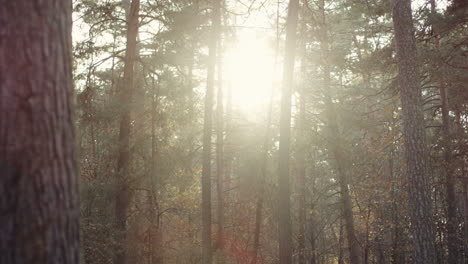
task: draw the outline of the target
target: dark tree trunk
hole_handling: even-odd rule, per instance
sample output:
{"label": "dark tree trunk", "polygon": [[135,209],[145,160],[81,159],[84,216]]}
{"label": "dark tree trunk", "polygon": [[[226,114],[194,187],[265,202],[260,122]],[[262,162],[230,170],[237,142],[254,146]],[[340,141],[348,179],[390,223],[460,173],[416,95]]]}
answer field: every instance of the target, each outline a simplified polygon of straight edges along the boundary
{"label": "dark tree trunk", "polygon": [[209,42],[209,53],[207,75],[207,82],[205,98],[204,121],[203,144],[202,185],[202,264],[212,264],[212,240],[211,236],[212,232],[211,197],[211,151],[212,129],[212,122],[214,95],[214,88],[215,72],[217,52],[217,45],[220,29],[220,0],[214,0],[212,14],[211,13],[212,25],[211,34]]}
{"label": "dark tree trunk", "polygon": [[74,150],[75,142],[73,124],[73,98],[71,52],[71,17],[72,5],[71,1],[55,0],[38,1],[34,0],[18,0],[14,1],[0,1],[0,153],[0,263],[17,264],[79,264],[79,217],[78,184]]}
{"label": "dark tree trunk", "polygon": [[131,198],[129,182],[130,172],[130,161],[131,157],[130,152],[131,115],[134,86],[134,65],[136,54],[136,49],[138,30],[138,18],[139,14],[140,0],[132,0],[127,25],[127,38],[125,60],[123,82],[119,92],[119,102],[121,107],[120,118],[119,136],[118,141],[118,153],[116,181],[115,206],[115,220],[117,235],[117,245],[114,257],[114,264],[123,264],[127,263],[126,245],[127,235],[127,214]]}
{"label": "dark tree trunk", "polygon": [[419,264],[435,264],[437,260],[434,239],[435,239],[433,227],[431,201],[426,152],[423,110],[422,109],[422,101],[418,69],[416,44],[414,34],[410,0],[394,0],[394,4],[392,12],[394,28],[399,72],[398,76],[400,88],[400,96],[402,105],[403,127],[403,134],[405,145],[410,208],[411,230],[413,237],[414,263]]}
{"label": "dark tree trunk", "polygon": [[281,104],[280,127],[279,154],[279,180],[278,184],[279,228],[279,264],[288,264],[292,263],[292,235],[290,213],[290,185],[289,181],[290,141],[291,109],[291,99],[293,84],[293,80],[296,40],[296,30],[298,18],[298,12],[299,0],[290,0],[286,25],[286,40],[282,87]]}

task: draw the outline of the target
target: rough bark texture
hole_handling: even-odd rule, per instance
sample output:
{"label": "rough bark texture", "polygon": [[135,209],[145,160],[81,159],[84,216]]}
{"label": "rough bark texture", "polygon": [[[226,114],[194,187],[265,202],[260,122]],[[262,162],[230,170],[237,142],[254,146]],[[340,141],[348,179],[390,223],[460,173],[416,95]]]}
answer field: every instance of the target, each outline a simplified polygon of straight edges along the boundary
{"label": "rough bark texture", "polygon": [[121,106],[119,135],[118,142],[118,153],[116,181],[115,206],[115,221],[117,233],[117,244],[116,251],[114,255],[114,264],[123,264],[127,263],[126,245],[127,235],[127,214],[131,198],[129,182],[130,174],[130,160],[131,158],[130,151],[131,116],[134,85],[134,65],[136,53],[136,49],[138,30],[138,18],[139,14],[140,0],[133,0],[131,4],[130,11],[128,15],[127,30],[127,37],[125,61],[123,83],[119,95],[119,101]]}
{"label": "rough bark texture", "polygon": [[414,263],[419,264],[432,264],[436,263],[436,251],[434,243],[434,236],[431,207],[431,202],[427,164],[424,124],[421,93],[417,61],[417,53],[412,20],[411,5],[411,0],[394,0],[394,4],[392,12],[395,36],[399,72],[398,76],[400,88],[400,96],[402,105],[403,127],[403,135],[405,143],[405,151],[407,166],[407,171],[410,206],[411,230],[413,237]]}
{"label": "rough bark texture", "polygon": [[345,166],[345,158],[341,148],[342,144],[338,124],[336,110],[332,100],[331,90],[331,69],[328,61],[329,53],[328,35],[326,25],[326,16],[324,0],[320,0],[320,7],[322,15],[322,29],[321,44],[323,71],[324,89],[324,97],[325,107],[330,137],[329,141],[330,145],[330,150],[334,158],[340,189],[340,196],[342,207],[346,234],[349,251],[350,264],[360,264],[358,242],[356,238],[355,231],[351,199],[348,186],[349,182]]}
{"label": "rough bark texture", "polygon": [[207,84],[205,98],[204,121],[203,143],[202,186],[202,264],[212,264],[212,241],[211,236],[212,232],[211,227],[212,223],[211,206],[211,150],[212,128],[213,103],[214,99],[214,87],[215,71],[217,52],[217,45],[220,29],[220,0],[213,0],[212,21],[212,25],[211,34],[209,42],[209,53],[207,75]]}
{"label": "rough bark texture", "polygon": [[289,3],[286,31],[285,57],[284,62],[282,86],[281,104],[280,127],[279,158],[279,189],[278,193],[279,219],[279,264],[286,264],[292,263],[292,235],[290,213],[290,185],[289,181],[290,141],[291,109],[291,98],[293,83],[293,78],[296,42],[296,30],[298,18],[298,12],[299,0],[290,0]]}
{"label": "rough bark texture", "polygon": [[17,0],[15,1],[0,1],[0,241],[0,263],[17,264],[37,263],[42,264],[78,264],[79,246],[79,221],[78,184],[74,151],[73,110],[73,93],[71,73],[71,1],[55,0],[40,1],[34,0]]}

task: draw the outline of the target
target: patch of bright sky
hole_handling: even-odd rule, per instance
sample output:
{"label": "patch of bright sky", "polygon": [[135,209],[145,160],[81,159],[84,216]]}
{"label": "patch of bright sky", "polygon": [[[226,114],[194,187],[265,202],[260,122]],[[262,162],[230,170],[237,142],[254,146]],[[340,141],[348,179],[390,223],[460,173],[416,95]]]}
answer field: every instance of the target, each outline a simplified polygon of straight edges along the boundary
{"label": "patch of bright sky", "polygon": [[245,11],[249,7],[239,2],[234,6],[228,6],[229,9],[241,14],[230,18],[231,23],[229,27],[234,27],[236,40],[231,43],[224,43],[223,73],[224,73],[223,79],[225,86],[229,86],[231,90],[233,104],[236,109],[245,113],[249,119],[253,119],[264,118],[270,99],[272,93],[272,89],[275,89],[275,98],[278,98],[278,84],[280,80],[281,73],[277,57],[275,49],[276,44],[276,1],[257,1],[251,6],[249,14]]}
{"label": "patch of bright sky", "polygon": [[224,74],[223,78],[231,88],[233,104],[243,111],[250,112],[264,112],[265,108],[269,101],[274,84],[277,79],[278,75],[275,71],[275,53],[270,44],[270,39],[266,36],[251,30],[242,30],[238,32],[239,40],[236,44],[230,47],[226,47],[226,54],[224,58]]}

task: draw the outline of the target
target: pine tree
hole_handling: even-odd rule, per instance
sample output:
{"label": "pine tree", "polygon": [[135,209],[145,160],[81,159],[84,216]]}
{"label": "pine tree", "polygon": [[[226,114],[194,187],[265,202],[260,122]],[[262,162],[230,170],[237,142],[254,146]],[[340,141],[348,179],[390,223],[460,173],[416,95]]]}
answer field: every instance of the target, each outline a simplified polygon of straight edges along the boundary
{"label": "pine tree", "polygon": [[0,127],[0,263],[23,264],[37,263],[46,264],[79,264],[79,224],[78,179],[75,156],[75,144],[73,116],[73,98],[71,48],[71,1],[53,0],[41,1],[19,0],[17,1],[0,1]]}

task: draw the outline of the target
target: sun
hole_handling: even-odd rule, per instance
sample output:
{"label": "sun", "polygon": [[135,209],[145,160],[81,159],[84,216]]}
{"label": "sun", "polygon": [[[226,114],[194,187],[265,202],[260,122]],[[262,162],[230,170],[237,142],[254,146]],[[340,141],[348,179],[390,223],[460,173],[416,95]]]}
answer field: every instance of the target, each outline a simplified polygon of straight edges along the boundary
{"label": "sun", "polygon": [[249,114],[256,114],[260,111],[264,111],[265,107],[269,102],[274,83],[279,78],[275,72],[275,53],[271,39],[267,34],[263,32],[242,30],[238,34],[238,40],[234,43],[230,45],[228,43],[223,63],[223,71],[228,85],[230,85],[233,105],[238,109]]}

